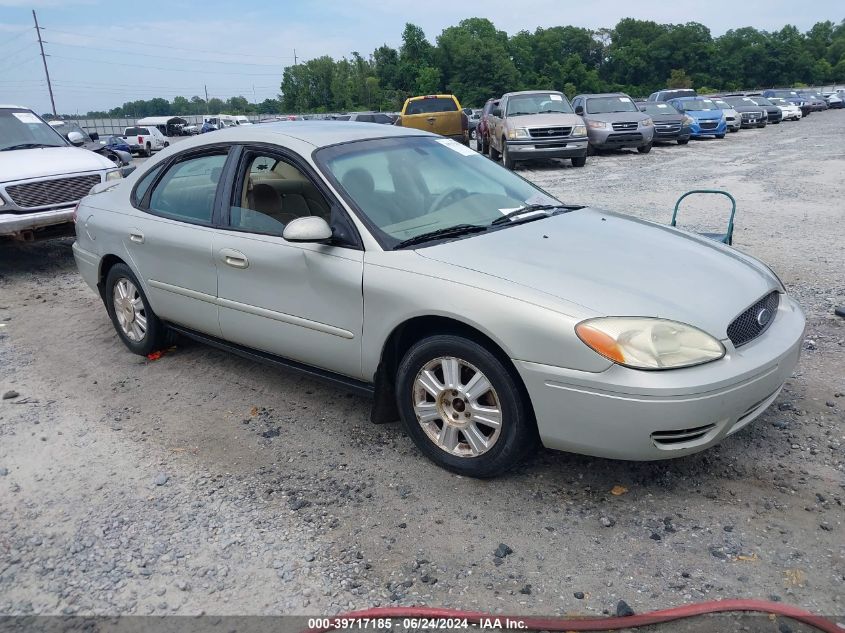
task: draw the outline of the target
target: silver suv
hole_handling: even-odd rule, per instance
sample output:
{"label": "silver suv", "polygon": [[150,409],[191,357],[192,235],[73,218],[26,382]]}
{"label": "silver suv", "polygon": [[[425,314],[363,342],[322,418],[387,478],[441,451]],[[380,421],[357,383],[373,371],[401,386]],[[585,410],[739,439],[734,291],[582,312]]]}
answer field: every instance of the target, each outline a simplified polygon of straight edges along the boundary
{"label": "silver suv", "polygon": [[635,148],[641,153],[647,153],[651,150],[654,134],[654,126],[651,117],[641,111],[630,97],[623,93],[605,93],[603,94],[585,94],[576,96],[573,102],[576,114],[583,116],[587,129],[590,149],[606,149]]}
{"label": "silver suv", "polygon": [[488,119],[489,151],[490,158],[497,159],[501,154],[503,165],[509,169],[513,169],[517,161],[540,158],[570,158],[573,166],[580,167],[586,164],[588,145],[587,134],[583,119],[575,114],[566,96],[562,93],[554,91],[523,91],[507,93],[500,98],[498,106],[494,107]]}

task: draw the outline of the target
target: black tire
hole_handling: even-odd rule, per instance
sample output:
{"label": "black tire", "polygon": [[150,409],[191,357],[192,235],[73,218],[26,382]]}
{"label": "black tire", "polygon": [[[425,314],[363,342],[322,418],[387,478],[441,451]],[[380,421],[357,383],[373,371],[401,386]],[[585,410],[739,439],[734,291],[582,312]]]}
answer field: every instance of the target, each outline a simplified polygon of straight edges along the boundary
{"label": "black tire", "polygon": [[490,158],[495,161],[498,161],[500,157],[500,152],[495,149],[491,142],[488,141],[488,153]]}
{"label": "black tire", "polygon": [[740,128],[734,127],[732,129],[731,127],[729,131],[732,133],[735,133],[739,131]]}
{"label": "black tire", "polygon": [[714,138],[720,139],[724,139],[726,135],[727,134],[718,134],[714,136],[716,137]]}
{"label": "black tire", "polygon": [[[512,372],[491,351],[471,340],[457,335],[435,335],[419,341],[410,348],[401,362],[397,371],[396,396],[402,424],[406,432],[424,455],[443,468],[462,475],[479,478],[494,477],[517,465],[538,447],[538,436],[532,410],[526,394]],[[491,448],[475,457],[454,455],[436,445],[418,421],[414,408],[414,384],[419,371],[429,362],[443,356],[455,357],[471,364],[487,377],[498,398],[501,415],[500,435]]]}
{"label": "black tire", "polygon": [[483,136],[481,140],[482,144],[482,148],[481,150],[482,154],[489,154],[490,150],[489,137]]}
{"label": "black tire", "polygon": [[759,123],[758,125],[757,123],[757,128],[761,129],[766,127],[767,124],[765,123]]}
{"label": "black tire", "polygon": [[167,141],[164,142],[164,146],[165,148],[169,147],[170,143]]}
{"label": "black tire", "polygon": [[[168,339],[168,330],[152,310],[140,284],[132,271],[127,265],[121,263],[113,266],[107,274],[104,289],[106,308],[115,329],[125,346],[134,353],[145,356],[164,347]],[[118,282],[123,279],[130,281],[136,288],[144,309],[144,315],[147,321],[147,328],[144,337],[139,341],[133,341],[124,333],[119,323],[114,304],[114,289]]]}
{"label": "black tire", "polygon": [[505,140],[503,138],[502,143],[502,162],[504,167],[512,171],[515,167],[516,162],[513,158]]}
{"label": "black tire", "polygon": [[144,156],[148,158],[152,156],[152,152],[150,142],[146,143],[145,149]]}
{"label": "black tire", "polygon": [[597,149],[592,144],[588,142],[587,151],[587,156],[595,156],[597,153]]}
{"label": "black tire", "polygon": [[652,143],[648,143],[647,145],[637,147],[637,151],[642,154],[646,154],[650,152],[652,148],[653,144]]}
{"label": "black tire", "polygon": [[573,167],[585,167],[587,160],[587,156],[572,157],[571,162]]}
{"label": "black tire", "polygon": [[678,139],[677,142],[678,145],[686,145],[689,143],[689,139]]}

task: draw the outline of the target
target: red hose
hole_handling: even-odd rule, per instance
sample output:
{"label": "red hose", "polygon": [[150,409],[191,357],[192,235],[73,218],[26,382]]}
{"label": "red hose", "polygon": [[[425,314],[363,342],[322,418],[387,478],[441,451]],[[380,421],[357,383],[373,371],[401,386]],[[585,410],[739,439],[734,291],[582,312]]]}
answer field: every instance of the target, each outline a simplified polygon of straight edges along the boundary
{"label": "red hose", "polygon": [[575,619],[511,616],[444,608],[422,607],[387,607],[373,608],[350,612],[329,619],[329,627],[307,629],[307,633],[324,633],[338,628],[334,623],[335,619],[344,620],[370,618],[440,618],[465,619],[472,624],[478,624],[482,620],[508,619],[525,624],[521,628],[538,631],[606,631],[635,628],[715,613],[732,612],[757,612],[787,617],[827,633],[842,633],[843,629],[826,619],[799,608],[775,602],[743,599],[729,599],[692,604],[623,617],[579,618]]}

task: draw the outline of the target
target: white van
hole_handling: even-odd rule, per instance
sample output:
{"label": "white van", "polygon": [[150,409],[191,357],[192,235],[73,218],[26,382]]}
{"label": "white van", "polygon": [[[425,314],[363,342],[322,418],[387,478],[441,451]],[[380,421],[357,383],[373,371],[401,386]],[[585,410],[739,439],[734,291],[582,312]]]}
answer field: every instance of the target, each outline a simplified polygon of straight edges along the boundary
{"label": "white van", "polygon": [[235,115],[234,117],[236,124],[241,125],[252,125],[252,123],[248,118],[247,116],[243,115]]}
{"label": "white van", "polygon": [[99,183],[122,178],[122,173],[110,160],[96,153],[74,146],[84,142],[82,135],[72,130],[67,140],[30,109],[13,105],[0,105],[0,237],[11,237],[25,240],[73,233],[73,212],[78,201]]}
{"label": "white van", "polygon": [[220,114],[216,115],[203,117],[203,121],[208,123],[213,126],[218,130],[239,125],[235,117],[231,115]]}

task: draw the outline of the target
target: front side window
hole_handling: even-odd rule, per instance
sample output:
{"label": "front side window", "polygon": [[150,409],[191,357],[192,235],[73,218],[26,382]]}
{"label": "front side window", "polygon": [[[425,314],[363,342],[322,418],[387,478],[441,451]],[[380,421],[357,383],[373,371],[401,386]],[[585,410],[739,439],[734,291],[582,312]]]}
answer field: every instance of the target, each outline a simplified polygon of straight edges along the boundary
{"label": "front side window", "polygon": [[165,217],[192,223],[207,224],[211,223],[214,204],[217,188],[227,156],[225,152],[185,159],[169,167],[155,187],[150,195],[149,210]]}
{"label": "front side window", "polygon": [[466,224],[488,227],[493,221],[509,212],[527,205],[560,205],[559,201],[523,179],[452,140],[426,137],[404,137],[366,140],[321,149],[315,154],[321,169],[341,188],[374,228],[373,233],[385,247],[392,247],[402,241],[430,232]]}
{"label": "front side window", "polygon": [[245,159],[245,168],[240,191],[234,193],[235,198],[230,210],[230,226],[237,229],[261,234],[281,236],[287,223],[296,218],[311,216],[320,216],[328,222],[330,218],[330,206],[312,181],[295,165],[283,158],[267,154],[248,153]]}
{"label": "front side window", "polygon": [[572,113],[572,109],[564,94],[551,92],[553,93],[542,93],[522,95],[514,95],[509,98],[507,104],[507,116],[514,116],[544,113]]}

